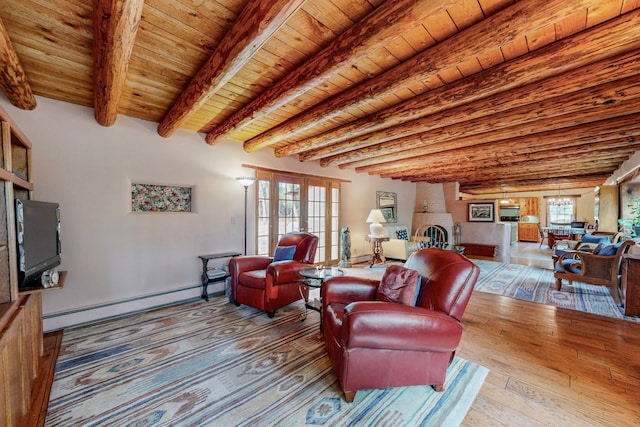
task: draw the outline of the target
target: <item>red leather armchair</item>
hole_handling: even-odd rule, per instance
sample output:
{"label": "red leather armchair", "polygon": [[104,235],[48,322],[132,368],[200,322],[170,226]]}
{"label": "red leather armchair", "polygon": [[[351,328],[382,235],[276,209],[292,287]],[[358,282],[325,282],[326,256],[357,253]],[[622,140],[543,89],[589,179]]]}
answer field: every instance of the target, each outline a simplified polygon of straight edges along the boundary
{"label": "red leather armchair", "polygon": [[411,255],[404,266],[418,271],[421,278],[421,285],[415,306],[374,300],[379,282],[374,280],[345,276],[328,279],[322,286],[323,318],[323,330],[326,347],[347,402],[352,402],[357,390],[418,385],[432,385],[436,391],[442,391],[447,368],[452,360],[462,335],[461,319],[479,274],[479,267],[464,256],[456,252],[431,248],[420,250]]}
{"label": "red leather armchair", "polygon": [[301,277],[298,270],[313,263],[318,243],[318,237],[308,233],[294,232],[283,235],[278,243],[279,247],[292,246],[296,247],[292,260],[288,260],[273,262],[273,257],[259,256],[242,256],[232,258],[229,263],[229,270],[231,278],[231,298],[237,307],[242,304],[253,307],[266,312],[271,319],[277,309],[302,298],[300,291],[300,286]]}

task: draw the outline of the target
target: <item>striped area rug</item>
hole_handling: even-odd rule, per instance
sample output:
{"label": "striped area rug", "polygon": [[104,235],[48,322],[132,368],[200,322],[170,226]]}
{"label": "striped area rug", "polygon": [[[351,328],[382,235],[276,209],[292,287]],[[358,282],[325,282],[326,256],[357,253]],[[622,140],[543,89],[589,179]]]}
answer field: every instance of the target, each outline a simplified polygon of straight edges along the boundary
{"label": "striped area rug", "polygon": [[319,315],[311,311],[305,321],[301,321],[302,303],[298,302],[278,311],[273,319],[254,309],[230,305],[224,297],[215,297],[209,302],[191,301],[65,330],[46,421],[46,426],[305,426],[381,425],[388,426],[458,426],[475,398],[488,372],[486,368],[456,357],[449,369],[444,393],[437,393],[430,387],[412,387],[358,392],[353,403],[345,403],[325,350],[319,328]]}
{"label": "striped area rug", "polygon": [[[515,264],[506,264],[485,260],[473,260],[482,270],[474,290],[530,301],[622,319],[625,318],[620,308],[616,303],[607,287],[575,282],[571,285],[564,279],[560,292],[556,290],[555,279],[551,270]],[[640,318],[627,317],[627,320],[640,321]]]}

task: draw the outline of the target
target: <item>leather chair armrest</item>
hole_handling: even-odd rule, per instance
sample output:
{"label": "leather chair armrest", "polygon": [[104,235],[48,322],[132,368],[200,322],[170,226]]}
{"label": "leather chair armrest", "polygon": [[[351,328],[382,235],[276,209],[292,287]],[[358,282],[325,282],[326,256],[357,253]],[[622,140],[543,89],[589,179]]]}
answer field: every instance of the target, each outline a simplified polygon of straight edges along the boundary
{"label": "leather chair armrest", "polygon": [[286,260],[271,263],[266,270],[266,275],[272,276],[274,285],[276,285],[294,282],[302,280],[302,276],[298,272],[303,268],[311,267],[313,265],[293,260]]}
{"label": "leather chair armrest", "polygon": [[229,270],[231,277],[232,283],[237,283],[241,274],[247,271],[263,270],[271,263],[272,259],[271,257],[259,256],[238,256],[230,259],[229,264]]}
{"label": "leather chair armrest", "polygon": [[234,257],[230,259],[229,264],[234,263],[239,273],[240,272],[259,270],[264,270],[272,261],[272,257],[260,256],[240,256],[238,257]]}
{"label": "leather chair armrest", "polygon": [[345,348],[369,348],[416,351],[455,351],[460,341],[463,329],[461,324],[454,318],[443,313],[430,310],[424,308],[395,303],[376,301],[362,301],[349,304],[345,309],[342,321],[342,333],[341,340]]}
{"label": "leather chair armrest", "polygon": [[355,301],[363,301],[375,299],[375,294],[379,284],[379,280],[370,279],[348,276],[342,276],[340,277],[334,277],[327,280],[323,283],[321,290],[322,293],[321,298],[324,306],[334,303],[340,304],[343,306]]}

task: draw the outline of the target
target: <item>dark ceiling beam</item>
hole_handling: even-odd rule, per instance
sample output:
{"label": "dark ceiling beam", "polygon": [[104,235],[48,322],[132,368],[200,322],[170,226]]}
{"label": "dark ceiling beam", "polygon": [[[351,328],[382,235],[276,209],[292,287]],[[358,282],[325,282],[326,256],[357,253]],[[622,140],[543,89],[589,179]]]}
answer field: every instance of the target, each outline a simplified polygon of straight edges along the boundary
{"label": "dark ceiling beam", "polygon": [[[432,115],[434,120],[438,117],[446,117],[449,122],[455,120],[446,115],[450,109],[473,111],[480,115],[486,108],[479,101],[491,96],[498,101],[493,106],[497,109],[513,108],[515,102],[525,103],[537,95],[539,100],[557,95],[558,86],[567,81],[574,81],[574,90],[581,89],[618,78],[618,65],[623,69],[635,66],[629,63],[638,62],[638,52],[627,53],[613,59],[616,54],[640,48],[640,12],[621,17],[554,43],[546,47],[444,86],[424,93],[399,104],[306,139],[288,144],[274,151],[278,157],[305,152],[301,157],[302,161],[315,159],[358,148],[358,137]],[[513,93],[511,106],[502,106],[497,95],[506,92]],[[532,91],[526,92],[525,85]]]}
{"label": "dark ceiling beam", "polygon": [[553,178],[519,180],[515,180],[508,183],[492,182],[485,181],[476,183],[463,184],[459,185],[459,191],[463,193],[474,195],[487,195],[523,192],[532,192],[553,190],[556,191],[568,189],[584,188],[588,188],[592,189],[604,183],[609,176],[605,174],[598,174],[587,177]]}
{"label": "dark ceiling beam", "polygon": [[487,156],[501,157],[525,154],[533,154],[551,147],[557,149],[620,139],[629,139],[638,140],[640,136],[640,113],[617,118],[589,123],[582,127],[572,127],[513,138],[487,142],[465,147],[458,147],[455,142],[439,145],[439,151],[430,154],[411,157],[400,161],[391,161],[369,166],[363,166],[356,169],[357,172],[366,172],[372,174],[399,171],[422,167],[434,162],[438,163],[451,164],[454,158],[462,157],[468,162],[479,161]]}
{"label": "dark ceiling beam", "polygon": [[94,113],[96,121],[103,126],[111,126],[116,122],[118,106],[122,94],[138,28],[140,23],[144,0],[95,0],[93,13],[94,43]]}
{"label": "dark ceiling beam", "polygon": [[170,137],[199,109],[234,76],[238,73],[276,32],[284,26],[289,18],[304,4],[305,0],[250,0],[243,10],[234,24],[217,47],[212,55],[187,86],[162,120],[158,127],[158,134],[164,137]]}
{"label": "dark ceiling beam", "polygon": [[[265,116],[317,86],[366,55],[377,45],[384,44],[402,35],[408,25],[413,22],[418,22],[435,13],[447,8],[454,2],[450,0],[398,0],[383,3],[361,21],[340,35],[324,49],[296,69],[208,133],[206,141],[212,145],[230,133],[241,129],[253,121]],[[267,142],[251,143],[247,142],[244,150],[251,152],[269,146]]]}
{"label": "dark ceiling beam", "polygon": [[0,18],[0,88],[12,105],[24,110],[32,110],[36,108],[37,103],[23,67],[10,39],[2,20]]}
{"label": "dark ceiling beam", "polygon": [[[450,148],[462,148],[501,140],[514,138],[568,128],[573,128],[580,133],[580,126],[606,119],[621,117],[637,111],[638,99],[626,98],[616,98],[617,102],[609,103],[603,98],[590,107],[585,105],[586,109],[577,114],[573,113],[547,117],[536,120],[535,113],[543,113],[539,108],[521,108],[505,114],[498,114],[466,122],[403,138],[352,152],[346,153],[321,160],[321,165],[326,166],[337,163],[341,168],[366,166],[440,152],[446,146]],[[640,97],[640,86],[630,89]],[[553,109],[561,113],[563,109]],[[523,119],[521,123],[516,117]]]}
{"label": "dark ceiling beam", "polygon": [[465,165],[471,164],[482,165],[487,168],[508,166],[518,168],[530,165],[533,161],[543,165],[549,162],[562,165],[566,169],[580,170],[580,162],[598,162],[610,158],[614,152],[616,157],[623,155],[628,156],[640,147],[640,139],[630,137],[628,138],[618,138],[596,143],[589,142],[571,144],[560,148],[550,144],[543,148],[537,146],[535,151],[514,153],[507,148],[492,148],[486,145],[483,150],[473,155],[462,152],[455,155],[446,155],[436,156],[421,166],[391,171],[385,171],[375,172],[383,178],[403,178],[421,175],[426,170],[433,174],[444,173],[452,169],[451,164],[461,165],[454,170],[461,175],[465,173]]}
{"label": "dark ceiling beam", "polygon": [[[363,107],[379,98],[396,93],[400,88],[409,87],[441,72],[479,55],[505,45],[514,40],[548,25],[552,21],[575,14],[580,10],[594,5],[594,1],[582,0],[569,3],[562,0],[547,1],[543,7],[535,0],[522,0],[463,31],[418,54],[397,66],[377,76],[336,95],[277,126],[267,136],[254,138],[244,143],[247,151],[270,145],[272,141],[283,139],[301,131],[324,124],[351,110]],[[278,136],[275,129],[283,130]]]}

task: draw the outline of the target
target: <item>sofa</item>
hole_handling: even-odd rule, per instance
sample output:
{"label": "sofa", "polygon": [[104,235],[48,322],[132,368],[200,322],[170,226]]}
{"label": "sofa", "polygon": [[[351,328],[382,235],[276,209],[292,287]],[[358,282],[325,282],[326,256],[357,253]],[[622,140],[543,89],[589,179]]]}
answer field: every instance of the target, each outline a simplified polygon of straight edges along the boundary
{"label": "sofa", "polygon": [[382,242],[382,248],[384,257],[406,261],[412,253],[416,251],[418,247],[417,242],[413,240],[413,237],[408,227],[403,225],[383,225],[386,235],[389,236],[389,241]]}

